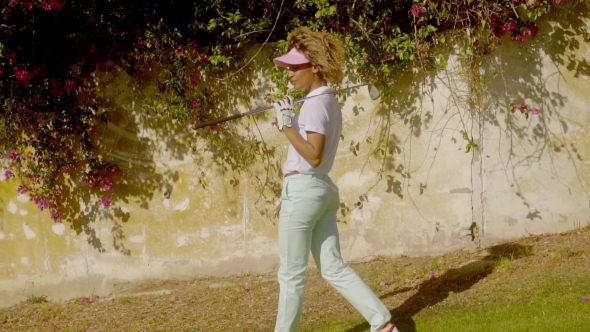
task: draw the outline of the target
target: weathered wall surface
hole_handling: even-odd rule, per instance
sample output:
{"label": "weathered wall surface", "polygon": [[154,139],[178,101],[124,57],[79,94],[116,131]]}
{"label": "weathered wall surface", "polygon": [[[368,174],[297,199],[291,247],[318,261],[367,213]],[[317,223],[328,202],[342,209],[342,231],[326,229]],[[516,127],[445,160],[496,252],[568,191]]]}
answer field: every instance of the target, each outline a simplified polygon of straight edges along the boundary
{"label": "weathered wall surface", "polygon": [[[447,70],[424,77],[412,72],[401,76],[395,87],[400,97],[393,116],[383,116],[391,110],[377,101],[372,101],[362,89],[344,102],[344,131],[332,177],[341,190],[342,204],[340,230],[344,258],[357,261],[371,255],[434,255],[462,248],[472,248],[533,233],[560,232],[588,224],[590,211],[589,75],[588,21],[579,21],[573,29],[580,42],[568,49],[554,36],[565,33],[561,25],[543,27],[544,34],[526,45],[507,42],[486,61],[487,68],[499,67],[498,72],[485,78],[491,88],[485,92],[485,118],[472,117],[464,101],[473,88],[467,84],[458,59],[450,59]],[[207,148],[208,141],[195,132],[168,119],[151,115],[128,87],[125,72],[96,73],[107,82],[102,97],[114,105],[112,122],[98,130],[103,142],[100,149],[124,168],[126,185],[114,207],[123,218],[115,220],[95,207],[96,197],[80,196],[75,206],[80,211],[75,223],[53,224],[48,213],[39,211],[25,195],[15,195],[18,182],[0,180],[0,305],[11,305],[34,293],[55,299],[108,294],[115,282],[157,278],[190,278],[198,276],[272,272],[277,266],[277,220],[270,216],[279,179],[264,167],[284,161],[288,141],[266,120],[257,118],[258,129],[246,133],[262,138],[272,151],[245,171],[232,167],[240,151],[224,154],[223,150]],[[530,118],[508,112],[508,104],[523,101],[541,108],[541,114]],[[481,150],[466,154],[461,130],[470,131]],[[260,80],[240,93],[260,96],[266,83]],[[227,89],[228,106],[244,109],[252,107],[231,99],[234,91]],[[378,156],[380,147],[396,152],[384,160]],[[408,91],[414,80],[425,79],[420,90]],[[349,147],[350,142],[360,142],[356,156]],[[262,192],[260,182],[271,181]],[[385,145],[376,146],[381,136]],[[260,60],[268,62],[270,55]]]}

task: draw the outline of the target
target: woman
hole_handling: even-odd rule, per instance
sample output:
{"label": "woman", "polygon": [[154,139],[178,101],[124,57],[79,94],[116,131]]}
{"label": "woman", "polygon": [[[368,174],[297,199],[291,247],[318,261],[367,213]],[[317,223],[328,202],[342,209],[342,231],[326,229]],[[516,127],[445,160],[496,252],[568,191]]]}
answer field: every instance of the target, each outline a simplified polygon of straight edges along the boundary
{"label": "woman", "polygon": [[367,320],[371,326],[371,331],[392,332],[398,330],[389,322],[391,314],[372,291],[352,269],[343,262],[340,252],[339,237],[336,222],[336,214],[339,207],[338,189],[328,175],[333,165],[342,129],[342,114],[338,103],[327,84],[340,82],[343,77],[344,53],[341,43],[328,33],[314,32],[307,28],[297,28],[287,38],[292,48],[289,53],[273,60],[277,66],[289,68],[289,77],[295,89],[306,91],[308,97],[316,96],[305,101],[297,115],[293,114],[293,100],[289,97],[274,104],[279,128],[290,142],[287,159],[283,166],[284,177],[281,203],[277,208],[276,214],[280,215],[279,224],[279,239],[280,265],[278,276],[280,291],[278,311],[275,332],[296,331],[300,319],[310,250],[323,278],[339,291]]}

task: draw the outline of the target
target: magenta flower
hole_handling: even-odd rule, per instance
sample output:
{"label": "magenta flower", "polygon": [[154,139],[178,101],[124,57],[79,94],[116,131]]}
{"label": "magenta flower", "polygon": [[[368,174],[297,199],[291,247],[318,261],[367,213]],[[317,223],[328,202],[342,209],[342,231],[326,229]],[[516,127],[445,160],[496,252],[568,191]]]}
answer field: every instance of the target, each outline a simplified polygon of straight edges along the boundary
{"label": "magenta flower", "polygon": [[7,181],[8,180],[12,178],[13,176],[14,178],[14,174],[9,170],[8,169],[5,173],[5,177]]}
{"label": "magenta flower", "polygon": [[531,114],[536,115],[540,113],[540,110],[537,108],[531,108]]}
{"label": "magenta flower", "polygon": [[31,1],[27,0],[22,3],[22,6],[28,9],[28,10],[32,10],[33,3]]}
{"label": "magenta flower", "polygon": [[14,151],[12,151],[9,156],[10,160],[12,161],[16,160],[16,159],[18,156],[18,154]]}
{"label": "magenta flower", "polygon": [[25,194],[30,191],[30,189],[26,187],[22,186],[19,186],[18,191],[19,194]]}
{"label": "magenta flower", "polygon": [[514,19],[511,19],[505,23],[503,27],[505,27],[505,29],[510,31],[516,29],[517,23]]}
{"label": "magenta flower", "polygon": [[523,111],[523,110],[527,109],[528,106],[523,102],[522,101],[520,105],[514,105],[512,106],[512,110],[513,112],[517,110]]}
{"label": "magenta flower", "polygon": [[102,206],[106,208],[107,208],[112,204],[112,200],[108,198],[104,197],[100,199],[99,199],[97,203],[98,206]]}
{"label": "magenta flower", "polygon": [[41,6],[46,10],[50,10],[54,9],[59,11],[60,10],[63,8],[64,4],[61,0],[42,0],[41,2]]}
{"label": "magenta flower", "polygon": [[60,219],[61,213],[54,209],[52,211],[51,209],[50,215],[54,222],[58,223],[59,221],[60,223],[59,217]]}
{"label": "magenta flower", "polygon": [[511,40],[514,41],[523,42],[525,41],[524,34],[520,34],[522,35],[517,35],[512,37]]}
{"label": "magenta flower", "polygon": [[63,89],[68,92],[73,92],[76,88],[76,83],[72,80],[67,80],[65,84]]}
{"label": "magenta flower", "polygon": [[559,4],[563,2],[565,0],[554,0],[556,4]]}
{"label": "magenta flower", "polygon": [[247,292],[248,292],[252,289],[251,288],[249,285],[247,286],[243,289]]}
{"label": "magenta flower", "polygon": [[436,276],[434,272],[435,271],[430,271],[429,274],[429,279],[432,280],[436,278]]}
{"label": "magenta flower", "polygon": [[367,64],[371,61],[367,58],[365,58],[363,59],[364,63],[368,63]]}
{"label": "magenta flower", "polygon": [[421,6],[419,5],[414,5],[411,9],[411,11],[416,18],[419,18],[423,13],[425,9]]}
{"label": "magenta flower", "polygon": [[38,198],[40,197],[37,197],[33,199],[38,208],[42,211],[45,209],[49,208],[51,206],[51,202],[49,200]]}
{"label": "magenta flower", "polygon": [[30,76],[30,75],[27,70],[23,69],[15,69],[15,76],[17,80],[17,84],[18,84],[22,85],[26,87],[30,86],[30,84],[28,80]]}
{"label": "magenta flower", "polygon": [[522,34],[525,35],[533,37],[536,37],[539,31],[539,27],[533,22],[531,22],[528,27],[524,30]]}
{"label": "magenta flower", "polygon": [[584,303],[588,302],[589,300],[588,296],[582,296],[581,301]]}

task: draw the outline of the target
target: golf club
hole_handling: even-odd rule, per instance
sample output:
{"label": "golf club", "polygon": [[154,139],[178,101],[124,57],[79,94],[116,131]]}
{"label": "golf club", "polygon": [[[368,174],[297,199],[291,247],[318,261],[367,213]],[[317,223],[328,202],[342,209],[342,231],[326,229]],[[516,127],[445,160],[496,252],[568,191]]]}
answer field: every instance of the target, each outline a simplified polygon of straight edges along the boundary
{"label": "golf club", "polygon": [[[220,123],[239,118],[250,115],[256,114],[273,108],[273,106],[268,106],[241,113],[235,114],[230,116],[201,123],[192,124],[191,127],[195,130],[201,128],[208,127]],[[301,98],[294,100],[294,103],[299,103],[311,98],[327,94],[342,92],[347,90],[364,86],[368,86],[369,95],[372,100],[377,100],[380,96],[380,92],[375,86],[370,83],[359,83],[361,84],[354,85],[331,92],[327,92],[312,96],[308,97]]]}

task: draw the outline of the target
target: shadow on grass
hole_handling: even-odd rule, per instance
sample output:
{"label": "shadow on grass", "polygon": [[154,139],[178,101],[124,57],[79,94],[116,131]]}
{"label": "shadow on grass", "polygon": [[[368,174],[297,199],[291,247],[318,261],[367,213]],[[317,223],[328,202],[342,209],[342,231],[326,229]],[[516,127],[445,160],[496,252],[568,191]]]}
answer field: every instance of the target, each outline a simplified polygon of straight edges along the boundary
{"label": "shadow on grass", "polygon": [[[503,244],[487,248],[488,255],[478,260],[467,263],[458,268],[454,268],[447,271],[442,275],[435,279],[425,281],[418,292],[410,297],[399,306],[391,310],[392,320],[401,332],[415,332],[416,328],[413,316],[417,314],[423,309],[437,304],[445,300],[451,292],[458,293],[465,291],[493,272],[495,268],[502,259],[506,259],[513,260],[531,255],[531,247],[513,244]],[[370,329],[369,323],[364,323],[347,330],[347,332],[363,332]],[[382,295],[381,299],[393,296],[409,290],[406,288]]]}

